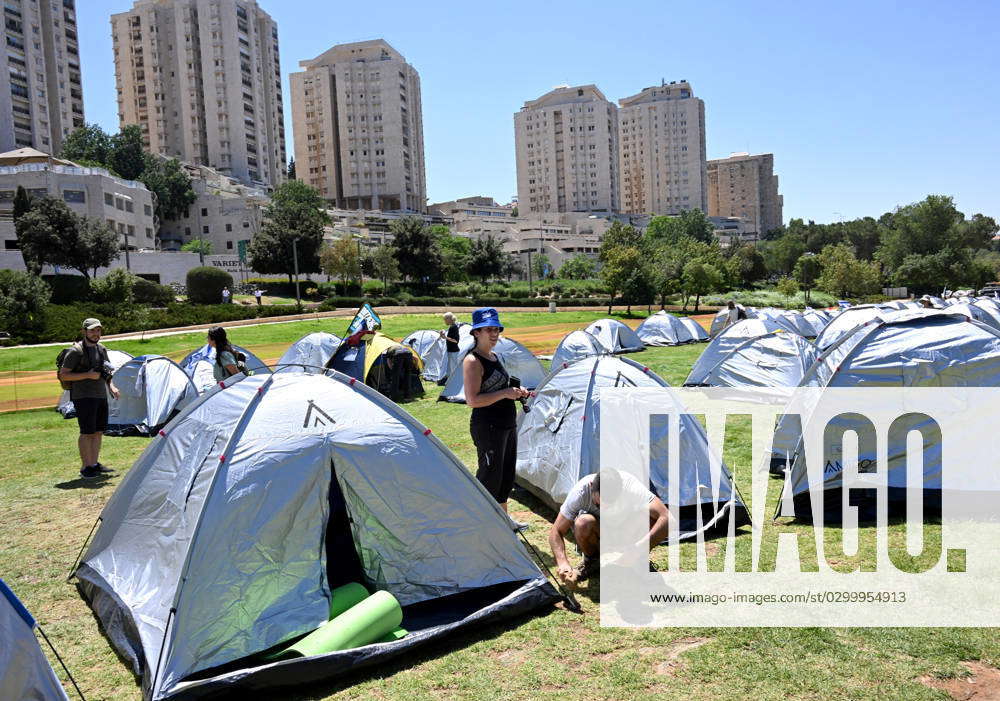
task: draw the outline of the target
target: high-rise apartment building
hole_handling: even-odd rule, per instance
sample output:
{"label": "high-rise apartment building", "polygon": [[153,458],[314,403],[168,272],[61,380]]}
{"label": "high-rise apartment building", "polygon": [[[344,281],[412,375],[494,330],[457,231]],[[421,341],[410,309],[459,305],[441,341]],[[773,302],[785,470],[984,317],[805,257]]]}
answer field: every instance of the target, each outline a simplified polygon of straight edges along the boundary
{"label": "high-rise apartment building", "polygon": [[528,101],[514,116],[519,212],[523,214],[554,212],[617,212],[619,203],[618,144],[618,122],[617,109],[594,84],[574,87],[558,87],[535,100]]}
{"label": "high-rise apartment building", "polygon": [[783,224],[783,198],[778,192],[778,178],[773,171],[773,154],[750,155],[746,153],[736,153],[727,158],[707,161],[708,185],[708,215],[715,217],[739,217],[745,219],[759,236],[777,228]]}
{"label": "high-rise apartment building", "polygon": [[148,150],[198,165],[206,165],[247,184],[274,186],[283,181],[286,157],[277,25],[253,0],[138,0],[130,11],[111,16],[120,123],[140,125]]}
{"label": "high-rise apartment building", "polygon": [[707,210],[705,115],[704,101],[694,96],[690,84],[685,81],[674,82],[647,88],[635,95],[619,100],[619,165],[621,176],[621,212],[641,214],[672,215],[691,209]]}
{"label": "high-rise apartment building", "polygon": [[81,74],[74,0],[5,0],[3,6],[5,49],[0,55],[0,73],[8,78],[7,87],[0,90],[0,152],[29,147],[51,154],[58,154],[64,138],[74,129],[84,123]]}
{"label": "high-rise apartment building", "polygon": [[426,204],[426,190],[420,80],[416,70],[383,39],[334,46],[314,59],[299,62],[304,70],[290,75],[297,178],[318,189],[321,195],[339,208],[395,210],[423,212]]}

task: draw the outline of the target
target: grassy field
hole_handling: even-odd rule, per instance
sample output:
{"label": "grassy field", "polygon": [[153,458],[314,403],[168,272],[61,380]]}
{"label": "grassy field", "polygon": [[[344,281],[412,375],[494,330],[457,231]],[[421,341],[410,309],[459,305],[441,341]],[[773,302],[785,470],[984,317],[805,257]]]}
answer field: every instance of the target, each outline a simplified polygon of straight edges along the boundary
{"label": "grassy field", "polygon": [[[1000,659],[1000,642],[994,629],[703,629],[624,630],[600,628],[597,611],[599,584],[591,583],[579,592],[583,616],[557,608],[510,624],[487,627],[373,672],[279,696],[291,699],[500,699],[708,699],[752,697],[763,699],[916,699],[949,698],[943,689],[961,688],[972,664],[979,675],[995,673]],[[4,440],[0,452],[0,500],[5,518],[0,523],[0,574],[23,600],[56,644],[89,699],[140,699],[139,689],[127,667],[116,656],[73,586],[64,582],[69,569],[100,510],[146,443],[144,439],[105,439],[102,461],[119,469],[118,476],[92,482],[79,481],[75,442],[77,426],[49,409],[0,415]],[[468,408],[435,400],[441,388],[426,384],[427,396],[403,406],[431,429],[471,468],[476,458],[467,428]],[[675,385],[681,383],[703,346],[651,349],[633,356]],[[513,515],[532,524],[527,537],[546,554],[546,531],[552,514],[528,497],[510,503]],[[302,326],[289,324],[240,330],[236,340],[247,345],[277,343],[277,328],[295,326],[292,339],[310,330],[308,321]],[[726,458],[745,488],[749,480],[749,455],[737,434],[726,445]],[[387,331],[396,338],[417,327],[438,327],[431,319],[397,317],[386,320]],[[807,526],[785,521],[778,530],[792,533]],[[178,337],[149,341],[168,351]],[[580,326],[584,320],[560,314],[557,322]],[[537,327],[555,323],[552,316],[537,314]],[[666,554],[659,548],[653,555],[662,565]],[[901,527],[894,527],[892,537],[901,537]],[[749,543],[748,530],[737,541]],[[505,323],[515,328],[514,314]]]}

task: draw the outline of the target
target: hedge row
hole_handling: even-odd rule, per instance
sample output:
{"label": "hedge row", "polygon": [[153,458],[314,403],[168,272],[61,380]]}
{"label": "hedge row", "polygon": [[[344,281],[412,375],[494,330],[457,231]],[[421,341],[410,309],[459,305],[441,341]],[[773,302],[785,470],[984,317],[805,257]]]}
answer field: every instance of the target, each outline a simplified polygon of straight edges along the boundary
{"label": "hedge row", "polygon": [[135,332],[145,329],[170,328],[294,314],[296,309],[287,305],[267,305],[259,307],[255,305],[198,305],[175,303],[164,309],[136,310],[122,310],[120,306],[85,303],[72,305],[49,305],[46,309],[44,326],[33,336],[18,339],[22,342],[30,343],[71,341],[79,337],[83,319],[94,316],[102,321],[104,335]]}
{"label": "hedge row", "polygon": [[[318,308],[323,311],[330,311],[335,309],[356,308],[367,302],[377,309],[381,306],[400,306],[425,307],[429,306],[444,307],[481,307],[486,306],[507,307],[546,308],[551,300],[547,298],[516,298],[485,296],[474,298],[454,297],[409,296],[404,293],[397,298],[392,297],[372,298],[348,297],[329,297]],[[564,298],[554,300],[558,306],[607,306],[609,302],[607,298]]]}

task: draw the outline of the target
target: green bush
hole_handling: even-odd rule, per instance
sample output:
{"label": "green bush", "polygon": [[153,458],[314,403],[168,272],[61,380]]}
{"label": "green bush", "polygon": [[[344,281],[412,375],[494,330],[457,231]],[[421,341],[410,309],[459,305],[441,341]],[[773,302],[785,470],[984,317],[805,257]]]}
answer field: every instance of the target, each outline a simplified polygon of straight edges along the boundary
{"label": "green bush", "polygon": [[384,295],[386,291],[381,281],[379,280],[365,280],[362,286],[362,291],[365,296],[377,296]]}
{"label": "green bush", "polygon": [[[285,278],[248,278],[245,284],[252,288],[260,288],[266,295],[273,296],[296,297],[294,281],[290,282]],[[299,286],[302,297],[308,298],[307,288],[316,288],[318,296],[326,296],[334,294],[332,287],[334,283],[318,283],[308,279],[299,279]],[[329,286],[330,292],[324,292],[325,286]]]}
{"label": "green bush", "polygon": [[371,303],[371,300],[359,297],[344,297],[332,296],[323,301],[318,308],[321,311],[332,311],[336,309],[357,308],[367,302]]}
{"label": "green bush", "polygon": [[133,287],[133,293],[136,303],[140,304],[144,304],[156,307],[165,307],[174,302],[175,298],[172,290],[169,286],[163,285],[141,278],[137,278]]}
{"label": "green bush", "polygon": [[220,303],[222,298],[222,290],[227,287],[232,291],[234,284],[232,276],[223,269],[207,266],[193,268],[187,272],[186,283],[189,301],[194,304],[208,304],[212,305]]}
{"label": "green bush", "polygon": [[58,275],[46,275],[41,278],[48,284],[52,291],[51,304],[72,304],[86,301],[90,299],[90,287],[89,280],[81,275],[71,275],[62,274]]}
{"label": "green bush", "polygon": [[400,302],[396,298],[390,297],[383,297],[376,299],[374,304],[376,307],[395,306],[400,306]]}
{"label": "green bush", "polygon": [[114,304],[129,305],[135,301],[133,291],[137,278],[128,271],[122,268],[115,268],[102,278],[96,278],[90,281],[91,298],[95,303],[116,305]]}
{"label": "green bush", "polygon": [[27,272],[7,270],[0,270],[0,329],[10,334],[12,338],[20,340],[23,336],[35,334],[44,322],[46,305],[50,299],[51,291],[48,285],[40,278]]}

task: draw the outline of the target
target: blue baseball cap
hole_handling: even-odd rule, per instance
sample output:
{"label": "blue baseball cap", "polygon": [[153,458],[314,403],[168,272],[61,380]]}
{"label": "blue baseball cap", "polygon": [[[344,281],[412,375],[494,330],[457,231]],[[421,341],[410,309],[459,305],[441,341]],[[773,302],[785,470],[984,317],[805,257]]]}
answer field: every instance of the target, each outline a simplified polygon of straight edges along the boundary
{"label": "blue baseball cap", "polygon": [[473,312],[472,317],[473,322],[471,328],[471,330],[487,327],[498,327],[502,332],[504,328],[500,320],[497,310],[491,307],[486,307],[477,309]]}

